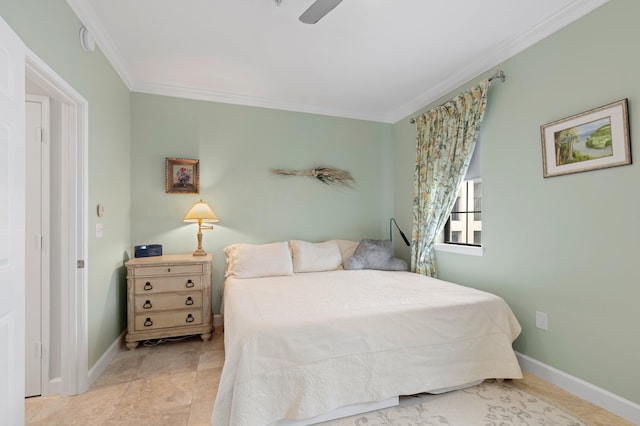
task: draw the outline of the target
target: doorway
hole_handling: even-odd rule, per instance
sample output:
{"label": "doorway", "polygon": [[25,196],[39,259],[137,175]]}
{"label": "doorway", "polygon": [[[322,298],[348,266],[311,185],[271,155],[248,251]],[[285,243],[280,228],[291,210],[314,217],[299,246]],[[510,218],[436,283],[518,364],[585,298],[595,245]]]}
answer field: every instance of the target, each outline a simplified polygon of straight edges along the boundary
{"label": "doorway", "polygon": [[[49,161],[41,166],[45,170],[44,182],[48,176],[49,200],[43,200],[43,206],[49,210],[44,220],[49,230],[44,239],[45,276],[49,282],[43,281],[41,313],[42,346],[41,395],[59,394],[72,395],[82,393],[88,389],[88,337],[87,290],[88,274],[84,266],[87,262],[88,236],[88,194],[87,157],[88,133],[88,102],[33,53],[27,49],[25,61],[26,91],[49,99],[50,118],[49,123]],[[30,262],[28,258],[25,263],[28,269]],[[30,319],[25,317],[27,328]]]}

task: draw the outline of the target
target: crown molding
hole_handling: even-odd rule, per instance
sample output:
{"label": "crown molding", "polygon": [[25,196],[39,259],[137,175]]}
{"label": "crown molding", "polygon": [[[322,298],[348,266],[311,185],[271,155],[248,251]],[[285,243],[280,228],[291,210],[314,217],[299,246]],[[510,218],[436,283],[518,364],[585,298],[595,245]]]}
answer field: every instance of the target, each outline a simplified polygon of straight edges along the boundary
{"label": "crown molding", "polygon": [[530,30],[512,39],[493,49],[490,55],[485,55],[471,62],[469,66],[458,71],[442,82],[422,93],[406,104],[390,112],[385,118],[385,122],[396,123],[439,99],[459,87],[497,66],[501,63],[531,46],[608,2],[610,0],[575,0],[572,4],[568,5],[553,16],[539,24]]}
{"label": "crown molding", "polygon": [[102,52],[129,90],[134,86],[135,80],[132,75],[128,66],[97,16],[87,0],[66,0],[69,6],[89,32]]}
{"label": "crown molding", "polygon": [[513,56],[606,3],[610,0],[576,0],[545,21],[519,36],[509,40],[493,49],[489,55],[484,54],[469,63],[467,67],[460,69],[438,84],[421,93],[410,101],[385,113],[377,114],[359,111],[343,110],[257,97],[160,84],[136,81],[125,61],[103,27],[88,1],[84,0],[66,0],[70,7],[91,33],[107,59],[130,91],[189,99],[258,107],[331,116],[393,124],[411,115],[486,72]]}
{"label": "crown molding", "polygon": [[379,122],[386,122],[384,115],[369,114],[356,111],[331,109],[322,107],[257,97],[189,88],[153,83],[136,83],[131,90],[134,92],[189,99],[263,108],[330,116],[352,119]]}

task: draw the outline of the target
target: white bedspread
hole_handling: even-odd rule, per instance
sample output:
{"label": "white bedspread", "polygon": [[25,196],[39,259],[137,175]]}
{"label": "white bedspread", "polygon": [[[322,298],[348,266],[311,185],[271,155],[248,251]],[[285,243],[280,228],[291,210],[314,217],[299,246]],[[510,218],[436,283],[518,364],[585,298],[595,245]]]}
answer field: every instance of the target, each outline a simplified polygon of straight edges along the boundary
{"label": "white bedspread", "polygon": [[264,425],[282,419],[304,419],[350,404],[376,401],[399,395],[407,395],[455,386],[487,378],[522,378],[521,372],[512,348],[512,343],[522,329],[505,301],[495,295],[408,272],[362,271],[343,270],[254,279],[227,279],[224,290],[225,360],[212,418],[213,426]]}

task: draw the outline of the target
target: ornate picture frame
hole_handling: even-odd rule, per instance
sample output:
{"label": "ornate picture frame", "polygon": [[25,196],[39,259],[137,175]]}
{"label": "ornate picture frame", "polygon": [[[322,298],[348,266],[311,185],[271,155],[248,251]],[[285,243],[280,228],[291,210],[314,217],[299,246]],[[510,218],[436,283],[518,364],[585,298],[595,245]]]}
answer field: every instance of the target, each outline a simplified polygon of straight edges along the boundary
{"label": "ornate picture frame", "polygon": [[193,159],[169,158],[165,158],[165,189],[166,193],[193,194],[199,194],[199,160]]}
{"label": "ornate picture frame", "polygon": [[627,98],[622,100],[541,126],[541,130],[543,165],[543,177],[549,177],[631,164],[630,140]]}

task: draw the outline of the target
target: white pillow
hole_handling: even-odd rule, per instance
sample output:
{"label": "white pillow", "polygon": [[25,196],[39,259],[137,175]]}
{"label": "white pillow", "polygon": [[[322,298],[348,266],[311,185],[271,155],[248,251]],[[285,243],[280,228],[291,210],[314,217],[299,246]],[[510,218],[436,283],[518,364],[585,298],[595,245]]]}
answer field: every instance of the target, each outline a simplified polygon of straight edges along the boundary
{"label": "white pillow", "polygon": [[297,240],[291,240],[290,244],[293,260],[293,270],[295,273],[304,272],[319,272],[339,269],[343,262],[339,247],[336,241],[332,240],[320,243],[314,243]]}
{"label": "white pillow", "polygon": [[293,275],[293,271],[291,255],[287,241],[257,245],[255,244],[236,244],[226,247],[224,251],[227,263],[225,277],[246,278],[252,278],[272,276]]}

